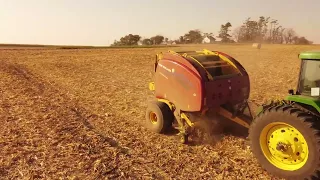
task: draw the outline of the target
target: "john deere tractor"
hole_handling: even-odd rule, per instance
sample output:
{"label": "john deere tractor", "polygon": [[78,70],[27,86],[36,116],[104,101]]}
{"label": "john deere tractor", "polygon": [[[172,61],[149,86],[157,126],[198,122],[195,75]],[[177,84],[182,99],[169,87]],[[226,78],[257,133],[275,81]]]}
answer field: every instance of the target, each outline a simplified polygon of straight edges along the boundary
{"label": "john deere tractor", "polygon": [[249,137],[253,153],[264,168],[269,172],[277,176],[290,179],[308,179],[319,178],[320,164],[320,52],[305,52],[298,55],[301,60],[301,66],[297,90],[289,90],[289,95],[284,99],[261,106],[254,119],[248,103],[250,91],[250,82],[248,73],[238,61],[226,53],[204,49],[203,51],[186,51],[178,52],[170,51],[164,54],[157,54],[154,66],[154,82],[149,82],[149,87],[154,93],[155,100],[149,103],[146,112],[146,124],[152,132],[164,133],[173,126],[178,129],[181,136],[181,142],[187,143],[190,132],[193,128],[197,127],[197,123],[202,120],[210,114],[216,114],[239,124],[249,129]]}
{"label": "john deere tractor", "polygon": [[311,52],[304,52],[300,54],[301,64],[298,83],[296,92],[289,90],[289,94],[283,101],[273,102],[267,105],[262,106],[261,110],[251,124],[249,131],[249,138],[251,142],[252,151],[263,167],[272,174],[289,179],[320,179],[320,116],[320,51],[315,51]]}

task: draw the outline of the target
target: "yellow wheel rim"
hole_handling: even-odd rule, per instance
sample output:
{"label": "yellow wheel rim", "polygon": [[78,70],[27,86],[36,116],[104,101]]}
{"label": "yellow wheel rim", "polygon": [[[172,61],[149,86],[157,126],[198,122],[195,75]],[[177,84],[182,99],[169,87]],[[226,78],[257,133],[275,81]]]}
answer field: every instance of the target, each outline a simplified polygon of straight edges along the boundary
{"label": "yellow wheel rim", "polygon": [[150,112],[149,117],[150,120],[152,124],[156,124],[157,122],[157,118],[156,113],[152,112]]}
{"label": "yellow wheel rim", "polygon": [[278,168],[284,170],[290,171],[294,171],[299,169],[304,166],[307,161],[308,157],[308,145],[305,139],[301,133],[297,129],[290,125],[282,122],[275,122],[266,126],[262,131],[260,135],[260,145],[263,153],[267,160],[272,164]]}

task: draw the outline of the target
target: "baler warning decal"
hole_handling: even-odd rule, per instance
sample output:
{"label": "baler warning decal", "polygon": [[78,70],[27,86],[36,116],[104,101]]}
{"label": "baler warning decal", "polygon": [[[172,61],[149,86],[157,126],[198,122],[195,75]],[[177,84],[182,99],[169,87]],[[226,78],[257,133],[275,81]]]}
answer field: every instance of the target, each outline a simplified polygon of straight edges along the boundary
{"label": "baler warning decal", "polygon": [[163,76],[164,78],[168,79],[168,77],[162,73],[160,72],[159,74]]}

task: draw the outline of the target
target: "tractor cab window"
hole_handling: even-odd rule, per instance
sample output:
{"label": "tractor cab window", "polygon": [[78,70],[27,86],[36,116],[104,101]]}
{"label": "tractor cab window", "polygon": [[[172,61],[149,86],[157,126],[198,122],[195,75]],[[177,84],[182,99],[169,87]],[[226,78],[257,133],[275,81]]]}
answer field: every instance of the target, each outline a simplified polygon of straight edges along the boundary
{"label": "tractor cab window", "polygon": [[316,88],[319,87],[320,89],[320,61],[312,60],[303,60],[302,62],[300,79],[299,86],[299,91],[301,94],[311,96],[312,88]]}

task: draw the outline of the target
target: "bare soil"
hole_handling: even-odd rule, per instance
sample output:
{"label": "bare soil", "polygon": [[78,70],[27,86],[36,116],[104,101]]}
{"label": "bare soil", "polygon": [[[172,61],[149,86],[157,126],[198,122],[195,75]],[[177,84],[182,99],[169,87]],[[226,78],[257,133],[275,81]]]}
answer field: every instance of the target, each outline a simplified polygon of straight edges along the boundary
{"label": "bare soil", "polygon": [[[180,144],[177,137],[173,135],[161,135],[149,132],[143,125],[147,101],[152,99],[152,95],[148,90],[148,82],[152,81],[153,65],[155,54],[165,49],[113,49],[67,50],[24,49],[18,50],[0,49],[0,121],[1,125],[0,138],[0,179],[185,179],[276,179],[264,171],[253,156],[245,138],[230,134],[216,133],[214,143],[206,141],[197,144],[185,145]],[[251,83],[251,95],[250,100],[257,106],[268,99],[282,97],[287,94],[287,89],[295,88],[299,67],[298,53],[303,50],[318,48],[314,46],[263,46],[261,50],[254,49],[249,46],[222,46],[213,45],[195,47],[189,46],[176,48],[172,50],[186,50],[206,48],[225,52],[239,60],[249,72]]]}

